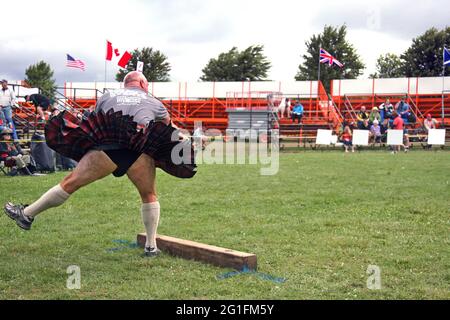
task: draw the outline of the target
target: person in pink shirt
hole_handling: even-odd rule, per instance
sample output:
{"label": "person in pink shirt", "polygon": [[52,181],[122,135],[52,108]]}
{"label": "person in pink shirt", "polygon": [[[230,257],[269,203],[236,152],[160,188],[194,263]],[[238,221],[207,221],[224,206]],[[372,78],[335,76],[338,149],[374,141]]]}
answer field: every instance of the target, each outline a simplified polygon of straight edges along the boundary
{"label": "person in pink shirt", "polygon": [[[404,121],[400,114],[396,112],[393,113],[394,120],[392,126],[393,130],[403,130],[404,138],[404,142],[403,147],[405,152],[408,152],[410,144],[409,139],[407,132],[405,128]],[[399,152],[400,150],[400,146],[393,146],[394,150],[393,153]]]}
{"label": "person in pink shirt", "polygon": [[432,118],[431,114],[427,114],[427,116],[425,120],[424,121],[424,127],[427,133],[431,129],[437,129],[437,122],[436,120]]}
{"label": "person in pink shirt", "polygon": [[[438,123],[436,119],[432,118],[431,114],[427,114],[426,118],[424,119],[423,126],[424,126],[423,129],[428,136],[429,130],[437,129],[438,125]],[[432,145],[428,145],[427,143],[426,148],[431,149]]]}

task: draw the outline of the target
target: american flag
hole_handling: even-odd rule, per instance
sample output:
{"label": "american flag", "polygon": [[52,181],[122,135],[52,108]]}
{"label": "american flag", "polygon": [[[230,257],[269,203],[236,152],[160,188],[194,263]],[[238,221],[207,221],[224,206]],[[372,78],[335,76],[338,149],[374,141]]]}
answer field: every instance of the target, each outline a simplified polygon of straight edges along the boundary
{"label": "american flag", "polygon": [[74,59],[73,57],[68,54],[67,55],[67,59],[66,66],[69,67],[78,68],[84,71],[85,71],[85,64],[83,61]]}
{"label": "american flag", "polygon": [[330,67],[331,66],[334,64],[342,68],[344,65],[325,50],[321,48],[320,51],[320,63],[328,63]]}

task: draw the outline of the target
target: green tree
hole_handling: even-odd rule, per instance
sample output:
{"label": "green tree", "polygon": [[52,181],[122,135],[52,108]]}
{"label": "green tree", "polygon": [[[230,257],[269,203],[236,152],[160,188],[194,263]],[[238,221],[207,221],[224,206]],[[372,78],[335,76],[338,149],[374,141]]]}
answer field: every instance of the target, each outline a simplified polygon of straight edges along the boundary
{"label": "green tree", "polygon": [[303,63],[298,66],[299,70],[295,78],[297,80],[317,80],[318,76],[319,61],[320,47],[326,50],[344,65],[342,69],[335,65],[329,66],[322,63],[321,68],[320,79],[328,92],[331,79],[354,79],[363,73],[365,67],[355,49],[346,39],[347,30],[345,25],[340,27],[324,26],[323,34],[313,35],[310,40],[305,42],[307,53],[303,55]]}
{"label": "green tree", "polygon": [[203,74],[199,79],[203,81],[259,81],[266,80],[267,74],[271,67],[271,64],[263,54],[264,47],[259,45],[251,46],[240,52],[235,46],[229,51],[221,54],[216,58],[212,58],[202,70]]}
{"label": "green tree", "polygon": [[391,53],[389,53],[384,55],[380,55],[377,60],[376,69],[376,73],[369,76],[372,78],[398,78],[404,76],[403,70],[404,66],[402,61],[399,56]]}
{"label": "green tree", "polygon": [[429,29],[422,35],[414,39],[412,44],[401,57],[404,62],[403,73],[408,77],[419,77],[440,76],[442,73],[443,59],[442,57],[444,45],[450,46],[450,27],[446,27],[445,29],[441,30],[434,28]]}
{"label": "green tree", "polygon": [[123,81],[124,77],[130,72],[136,70],[137,62],[142,61],[144,65],[143,73],[149,82],[165,82],[170,81],[170,77],[169,73],[171,69],[170,63],[166,60],[168,59],[164,54],[159,51],[149,47],[144,47],[142,50],[136,49],[132,52],[132,57],[128,63],[125,69],[121,69],[116,75],[116,80],[120,82]]}
{"label": "green tree", "polygon": [[26,77],[25,81],[32,87],[39,88],[42,90],[43,94],[50,98],[54,98],[54,96],[56,89],[56,83],[53,77],[54,73],[49,64],[43,61],[37,63],[28,67],[25,72]]}

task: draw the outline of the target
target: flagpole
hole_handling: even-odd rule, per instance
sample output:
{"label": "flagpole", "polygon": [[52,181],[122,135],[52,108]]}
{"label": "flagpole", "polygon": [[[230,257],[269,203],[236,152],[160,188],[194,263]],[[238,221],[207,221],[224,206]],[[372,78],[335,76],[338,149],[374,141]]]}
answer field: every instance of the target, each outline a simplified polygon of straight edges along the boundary
{"label": "flagpole", "polygon": [[104,77],[104,87],[103,92],[105,92],[107,79],[107,61],[105,58],[105,62]]}
{"label": "flagpole", "polygon": [[444,100],[445,82],[445,65],[443,66],[442,79],[442,116],[442,123],[444,126],[445,110]]}
{"label": "flagpole", "polygon": [[320,78],[321,70],[320,55],[320,51],[321,47],[319,44],[319,57],[318,61],[319,59],[318,68],[318,89],[319,87]]}
{"label": "flagpole", "polygon": [[445,61],[445,56],[446,48],[444,45],[443,59],[443,63],[442,80],[442,115],[441,113],[442,124],[444,127],[445,115],[445,107],[444,102],[445,96],[444,98],[445,84],[445,66],[446,68]]}
{"label": "flagpole", "polygon": [[321,43],[319,43],[319,51],[318,74],[317,91],[317,99],[316,104],[317,102],[316,111],[316,117],[318,117],[319,102],[320,98],[319,94],[320,92],[320,80],[321,68],[320,57]]}
{"label": "flagpole", "polygon": [[104,75],[104,84],[103,93],[105,92],[107,79],[107,63],[108,59],[107,61],[108,55],[108,45],[109,41],[107,39],[106,43],[107,41],[107,48],[105,58]]}

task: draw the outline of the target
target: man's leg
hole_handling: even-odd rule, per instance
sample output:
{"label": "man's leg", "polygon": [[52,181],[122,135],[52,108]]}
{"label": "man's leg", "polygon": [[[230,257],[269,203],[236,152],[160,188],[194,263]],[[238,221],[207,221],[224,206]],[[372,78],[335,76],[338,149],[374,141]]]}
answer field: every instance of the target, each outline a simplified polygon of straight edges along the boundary
{"label": "man's leg", "polygon": [[160,216],[160,205],[157,198],[155,180],[156,172],[154,160],[149,156],[143,153],[127,172],[128,177],[136,187],[141,197],[142,202],[141,213],[147,236],[145,247],[145,255],[150,257],[158,255],[159,251],[157,248],[156,239],[156,234]]}
{"label": "man's leg", "polygon": [[101,151],[90,151],[81,159],[74,171],[64,178],[62,182],[49,190],[30,206],[24,207],[20,205],[14,205],[8,202],[5,206],[5,211],[8,216],[16,221],[19,226],[27,230],[30,228],[35,216],[48,209],[62,205],[71,195],[80,188],[106,176],[113,172],[117,167],[105,153]]}
{"label": "man's leg", "polygon": [[13,133],[12,135],[14,140],[17,140],[18,138],[14,123],[13,119],[12,108],[11,106],[6,106],[8,107],[3,107],[3,111],[6,121],[12,129]]}
{"label": "man's leg", "polygon": [[0,130],[1,130],[0,132],[4,130],[3,129],[7,127],[7,124],[5,116],[4,117],[3,107],[0,106]]}

